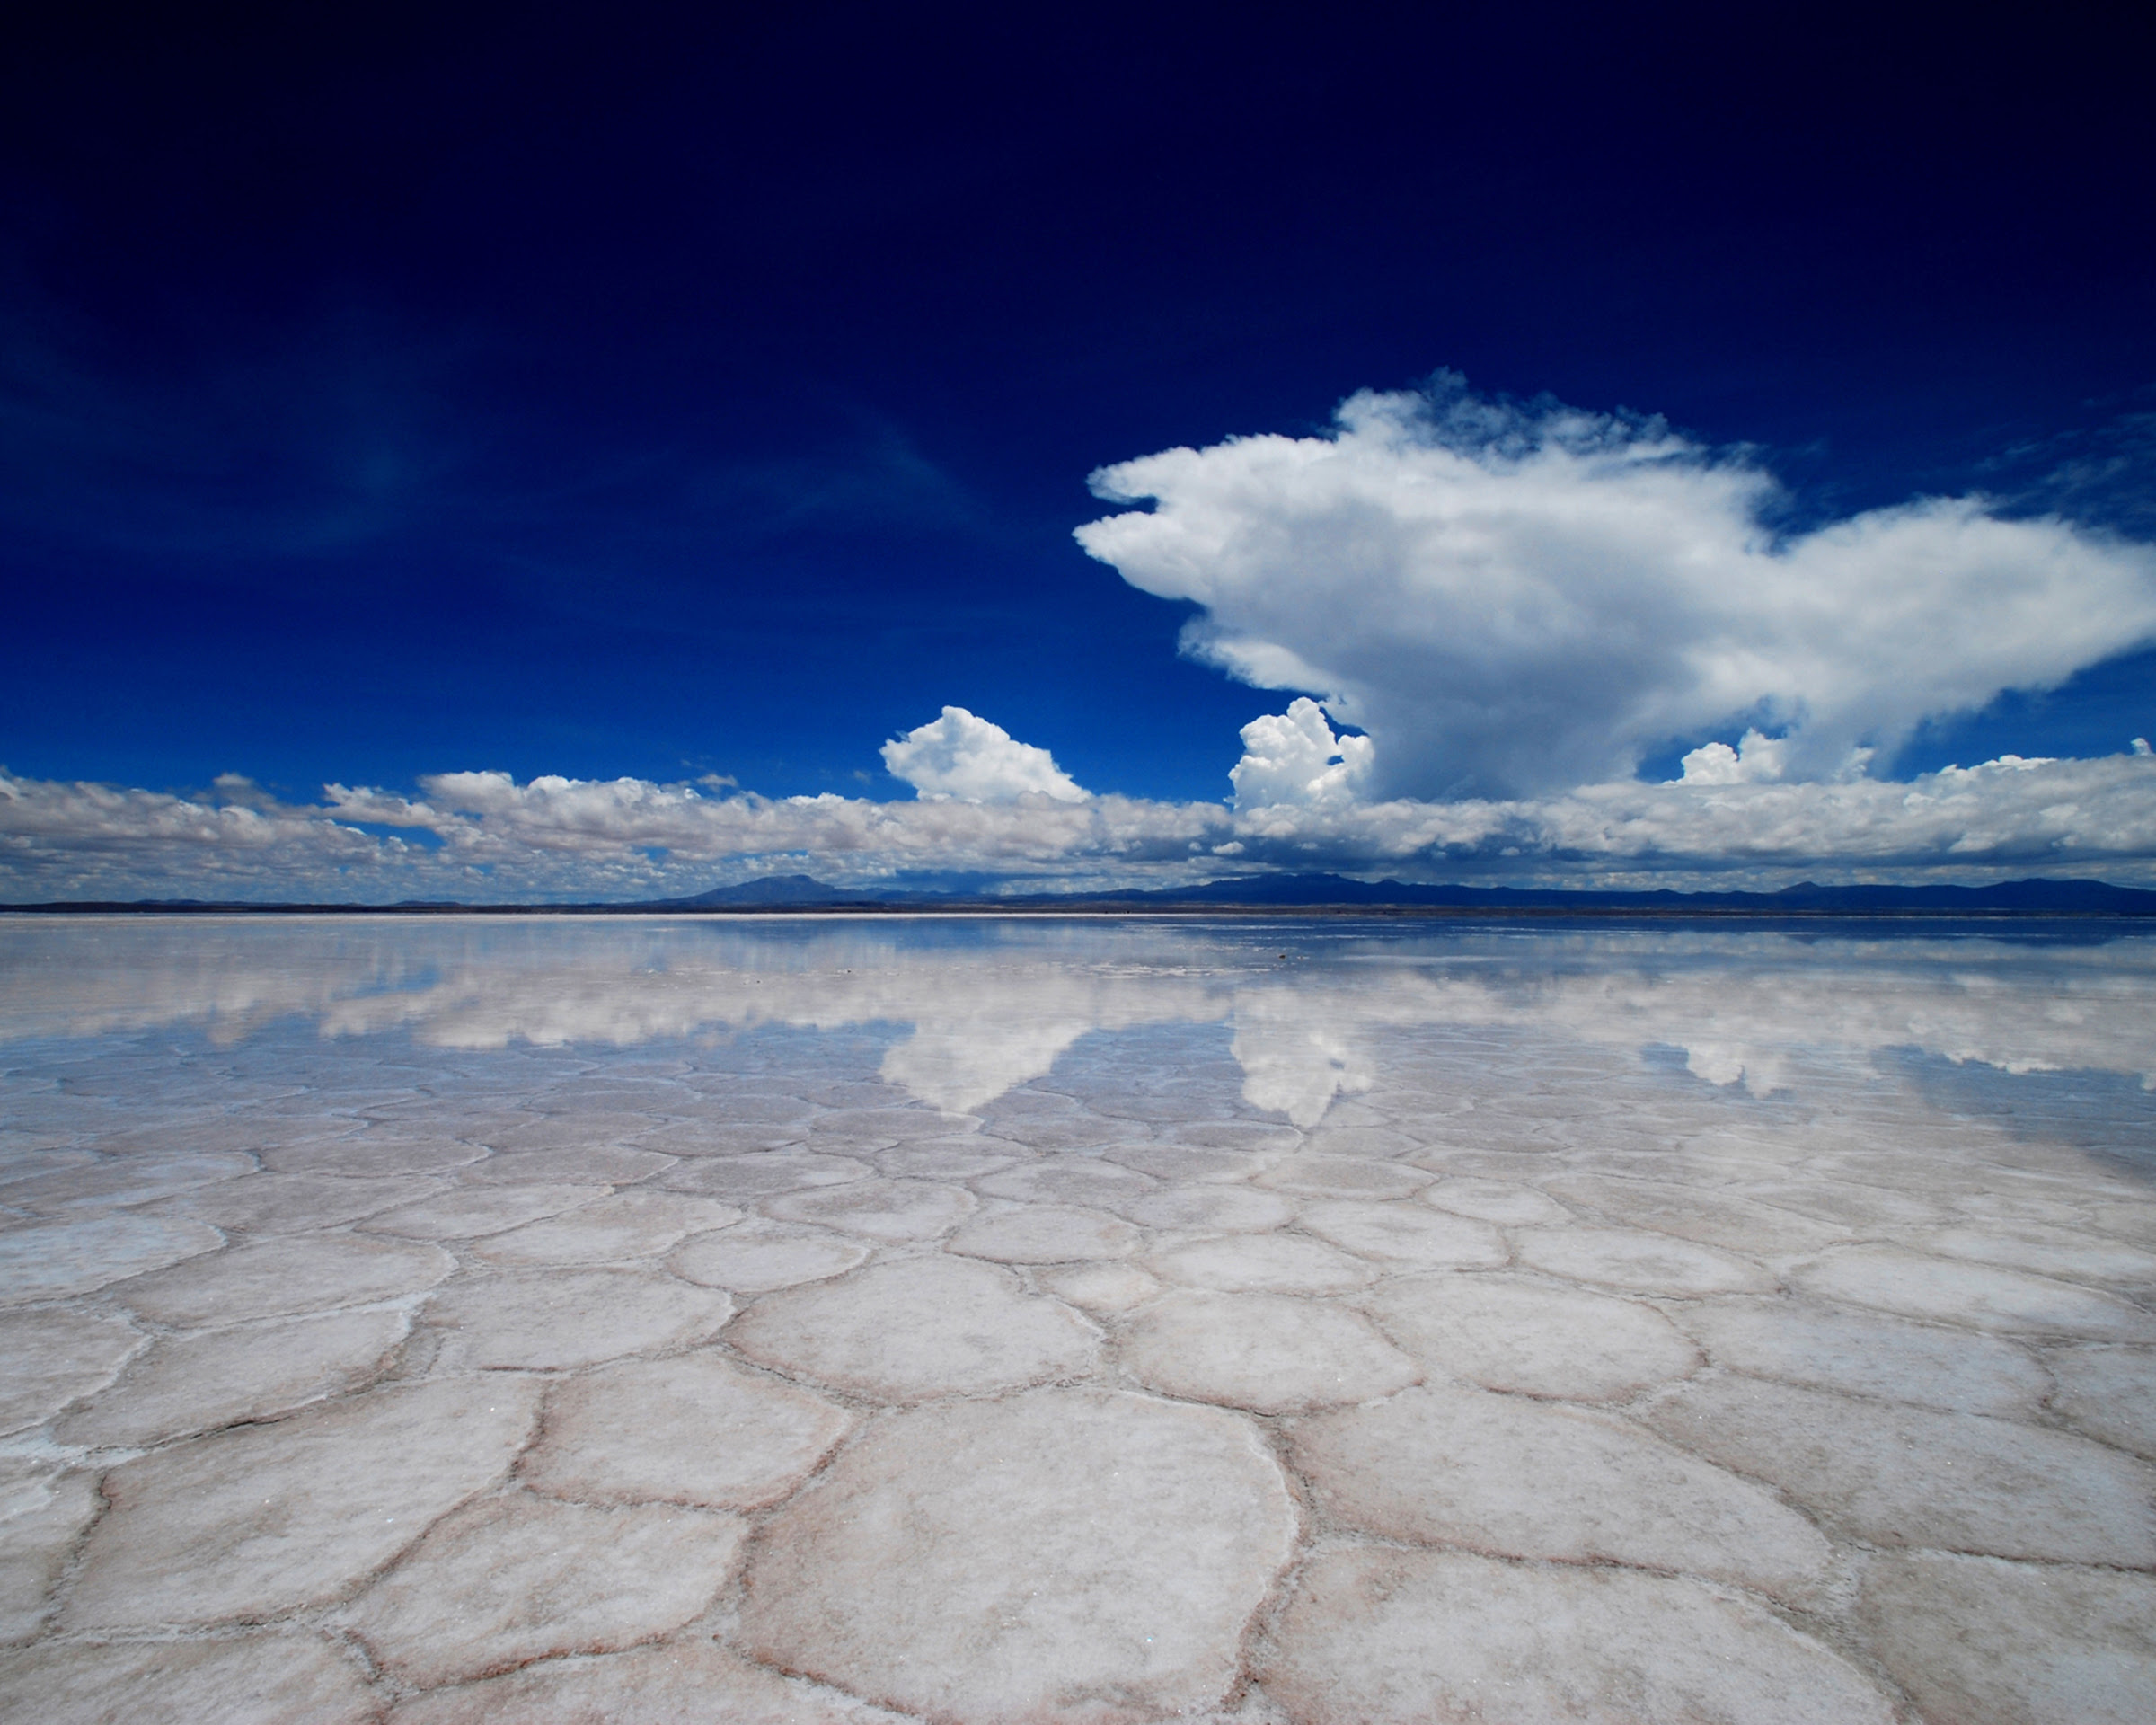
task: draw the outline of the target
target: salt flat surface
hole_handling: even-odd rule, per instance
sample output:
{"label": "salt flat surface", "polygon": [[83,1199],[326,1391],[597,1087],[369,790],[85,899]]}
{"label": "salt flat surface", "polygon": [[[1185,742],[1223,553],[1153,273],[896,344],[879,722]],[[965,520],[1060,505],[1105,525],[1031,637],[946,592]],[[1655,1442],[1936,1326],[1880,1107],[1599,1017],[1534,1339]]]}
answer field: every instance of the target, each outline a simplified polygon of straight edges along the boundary
{"label": "salt flat surface", "polygon": [[40,1721],[1241,1721],[1253,1725],[1436,1720],[2083,1725],[2156,1719],[2156,938],[2112,924],[1554,925],[823,919],[84,918],[0,919],[0,1718]]}

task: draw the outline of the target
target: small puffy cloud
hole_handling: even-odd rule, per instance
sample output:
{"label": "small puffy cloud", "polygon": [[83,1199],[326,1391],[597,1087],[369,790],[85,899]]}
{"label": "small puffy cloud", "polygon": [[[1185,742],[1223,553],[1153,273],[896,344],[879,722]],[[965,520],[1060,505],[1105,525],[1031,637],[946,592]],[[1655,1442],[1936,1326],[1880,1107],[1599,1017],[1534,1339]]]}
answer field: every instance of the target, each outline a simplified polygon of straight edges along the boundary
{"label": "small puffy cloud", "polygon": [[1176,448],[1100,470],[1092,482],[1102,498],[1155,505],[1090,523],[1076,535],[1083,547],[1144,591],[1205,607],[1185,634],[1185,650],[1256,686],[1308,691],[1374,742],[1374,782],[1384,795],[1516,797],[1629,778],[1654,748],[1754,721],[1784,732],[1783,776],[1828,779],[1860,767],[1865,749],[1889,752],[1925,718],[1978,708],[2001,690],[2052,688],[2082,668],[2156,638],[2156,553],[2050,519],[2003,520],[1975,498],[1922,500],[1781,537],[1767,523],[1782,499],[1775,479],[1746,455],[1712,452],[1648,419],[1485,402],[1449,380],[1429,395],[1363,393],[1343,403],[1330,436],[1237,438],[1204,449]]}
{"label": "small puffy cloud", "polygon": [[1017,741],[1003,728],[960,707],[946,705],[939,718],[883,745],[881,755],[888,773],[913,786],[922,800],[994,802],[1039,794],[1062,802],[1082,802],[1090,794],[1057,767],[1048,750]]}
{"label": "small puffy cloud", "polygon": [[1293,702],[1285,714],[1263,716],[1241,729],[1244,755],[1230,773],[1238,809],[1278,806],[1339,807],[1356,801],[1370,774],[1373,746],[1367,737],[1335,736],[1321,704],[1304,696]]}
{"label": "small puffy cloud", "polygon": [[1708,743],[1683,756],[1680,783],[1701,785],[1713,785],[1779,781],[1786,775],[1789,744],[1787,739],[1769,739],[1754,729],[1747,730],[1736,748],[1718,741]]}

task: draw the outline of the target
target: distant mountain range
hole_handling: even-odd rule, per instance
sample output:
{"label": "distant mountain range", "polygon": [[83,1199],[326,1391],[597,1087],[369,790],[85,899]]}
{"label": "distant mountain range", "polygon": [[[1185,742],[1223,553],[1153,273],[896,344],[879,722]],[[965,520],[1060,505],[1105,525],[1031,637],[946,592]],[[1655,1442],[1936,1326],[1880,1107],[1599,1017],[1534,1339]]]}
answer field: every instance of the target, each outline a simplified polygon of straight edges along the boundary
{"label": "distant mountain range", "polygon": [[1849,915],[2156,916],[2156,892],[2091,880],[2034,879],[1984,886],[1863,884],[1831,887],[1805,882],[1773,892],[1614,891],[1369,882],[1333,874],[1263,875],[1219,880],[1197,886],[1082,894],[1039,893],[995,897],[946,891],[852,889],[796,874],[755,880],[685,898],[631,903],[508,906],[413,900],[385,906],[219,902],[188,899],[5,906],[4,909],[57,912],[94,910],[223,912],[355,910],[419,912],[779,912],[813,910],[1090,911],[1140,914],[1184,910],[1391,913],[1420,910],[1494,914],[1826,916]]}
{"label": "distant mountain range", "polygon": [[1773,892],[1608,891],[1363,881],[1334,874],[1267,875],[1225,879],[1191,887],[1081,894],[1029,894],[988,898],[951,893],[836,888],[800,874],[767,878],[637,908],[676,910],[985,907],[1011,909],[1333,908],[1755,914],[1996,914],[2156,915],[2156,892],[2095,881],[2035,879],[1982,887],[1798,884]]}

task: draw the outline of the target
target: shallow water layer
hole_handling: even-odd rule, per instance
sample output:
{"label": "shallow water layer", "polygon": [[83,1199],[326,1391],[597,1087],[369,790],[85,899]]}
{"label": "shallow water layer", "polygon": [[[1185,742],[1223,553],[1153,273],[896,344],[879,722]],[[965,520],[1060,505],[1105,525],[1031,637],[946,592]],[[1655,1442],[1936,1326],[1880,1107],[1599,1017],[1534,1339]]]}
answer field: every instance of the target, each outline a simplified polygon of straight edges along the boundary
{"label": "shallow water layer", "polygon": [[2156,939],[2106,924],[1609,925],[893,919],[82,918],[0,921],[0,1716],[18,1719],[835,1721],[2147,1721],[2156,1703]]}

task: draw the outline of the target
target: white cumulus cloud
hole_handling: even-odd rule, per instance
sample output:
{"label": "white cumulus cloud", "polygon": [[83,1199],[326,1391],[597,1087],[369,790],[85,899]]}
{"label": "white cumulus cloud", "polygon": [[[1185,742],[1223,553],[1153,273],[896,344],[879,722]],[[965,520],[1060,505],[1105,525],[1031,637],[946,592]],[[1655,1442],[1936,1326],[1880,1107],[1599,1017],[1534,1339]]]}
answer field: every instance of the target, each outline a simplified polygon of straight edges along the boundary
{"label": "white cumulus cloud", "polygon": [[[1785,746],[1773,753],[1781,776],[1809,781],[1852,775],[1928,718],[1977,708],[2001,690],[2052,688],[2080,668],[2156,638],[2156,554],[2057,521],[2001,519],[1978,498],[1922,500],[1782,537],[1768,523],[1781,496],[1774,477],[1745,455],[1715,453],[1648,419],[1484,402],[1448,381],[1428,394],[1360,393],[1343,404],[1330,436],[1236,438],[1204,449],[1177,448],[1100,469],[1092,483],[1105,500],[1154,503],[1079,528],[1080,544],[1144,591],[1201,605],[1185,649],[1258,686],[1303,690],[1371,739],[1373,785],[1393,797],[1515,797],[1629,779],[1653,748],[1756,724]],[[1735,767],[1713,756],[1700,770],[1749,777],[1752,745]]]}
{"label": "white cumulus cloud", "polygon": [[1755,729],[1748,729],[1736,747],[1713,740],[1683,756],[1680,783],[1704,785],[1780,781],[1786,775],[1789,748],[1789,739],[1770,739]]}
{"label": "white cumulus cloud", "polygon": [[1065,803],[1084,801],[1090,794],[1057,767],[1048,750],[1016,740],[1004,729],[960,707],[946,705],[939,718],[883,745],[881,755],[889,774],[914,786],[918,796],[925,800],[992,803],[1036,793]]}
{"label": "white cumulus cloud", "polygon": [[1369,775],[1373,746],[1367,737],[1335,736],[1321,704],[1304,696],[1293,702],[1285,714],[1263,716],[1241,729],[1245,753],[1230,773],[1238,809],[1275,806],[1337,807],[1356,801]]}

